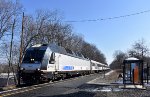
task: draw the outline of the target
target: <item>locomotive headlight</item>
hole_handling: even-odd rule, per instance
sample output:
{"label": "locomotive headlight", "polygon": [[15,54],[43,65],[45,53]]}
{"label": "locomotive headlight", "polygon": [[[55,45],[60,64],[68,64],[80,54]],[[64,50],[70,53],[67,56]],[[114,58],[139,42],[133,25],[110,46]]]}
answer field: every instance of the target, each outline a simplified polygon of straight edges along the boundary
{"label": "locomotive headlight", "polygon": [[40,68],[37,68],[36,71],[40,71]]}
{"label": "locomotive headlight", "polygon": [[32,61],[34,61],[34,59],[29,59]]}
{"label": "locomotive headlight", "polygon": [[38,68],[37,70],[39,71],[41,69]]}
{"label": "locomotive headlight", "polygon": [[23,68],[19,69],[22,70],[26,70]]}

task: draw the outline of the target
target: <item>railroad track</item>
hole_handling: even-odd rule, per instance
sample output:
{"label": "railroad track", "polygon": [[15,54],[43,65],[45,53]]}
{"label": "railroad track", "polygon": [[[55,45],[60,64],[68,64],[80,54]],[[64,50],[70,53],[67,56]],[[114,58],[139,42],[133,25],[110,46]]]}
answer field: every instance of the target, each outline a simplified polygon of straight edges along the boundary
{"label": "railroad track", "polygon": [[[71,78],[63,80],[59,80],[52,82],[45,83],[36,85],[27,86],[17,87],[13,89],[5,91],[0,92],[0,97],[10,96],[15,94],[22,93],[34,90],[39,89],[45,87],[47,87],[54,84],[66,82],[66,81],[77,80],[82,77],[85,77],[94,75],[95,74],[92,74],[88,75],[76,77]],[[99,73],[97,74],[101,74],[103,73]]]}

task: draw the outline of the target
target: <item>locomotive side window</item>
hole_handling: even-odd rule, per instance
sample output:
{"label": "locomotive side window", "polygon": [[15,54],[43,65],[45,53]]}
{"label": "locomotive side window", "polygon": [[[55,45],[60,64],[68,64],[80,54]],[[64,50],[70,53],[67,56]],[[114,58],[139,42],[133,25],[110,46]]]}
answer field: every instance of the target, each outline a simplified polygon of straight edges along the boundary
{"label": "locomotive side window", "polygon": [[95,63],[92,63],[92,66],[95,66]]}
{"label": "locomotive side window", "polygon": [[55,53],[53,51],[50,57],[49,63],[54,64],[55,60]]}
{"label": "locomotive side window", "polygon": [[101,67],[101,65],[99,64],[96,65],[99,67]]}

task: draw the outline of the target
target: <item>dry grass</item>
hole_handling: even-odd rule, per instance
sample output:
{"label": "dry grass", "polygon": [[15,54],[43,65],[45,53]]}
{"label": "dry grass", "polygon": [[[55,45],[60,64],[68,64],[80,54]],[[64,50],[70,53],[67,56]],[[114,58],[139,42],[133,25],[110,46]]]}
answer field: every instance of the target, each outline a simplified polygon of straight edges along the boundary
{"label": "dry grass", "polygon": [[105,77],[105,81],[109,83],[116,82],[114,81],[118,80],[118,75],[121,73],[115,70],[112,72],[112,73]]}

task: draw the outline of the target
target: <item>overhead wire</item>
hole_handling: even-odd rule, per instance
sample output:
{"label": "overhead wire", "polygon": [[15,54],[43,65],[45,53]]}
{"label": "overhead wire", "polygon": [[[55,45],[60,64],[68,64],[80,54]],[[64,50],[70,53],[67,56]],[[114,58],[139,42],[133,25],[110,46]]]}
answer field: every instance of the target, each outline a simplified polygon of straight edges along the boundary
{"label": "overhead wire", "polygon": [[94,22],[108,20],[116,19],[123,18],[133,16],[146,13],[150,12],[150,10],[146,10],[144,11],[138,12],[130,14],[129,14],[118,16],[111,17],[105,18],[91,19],[75,20],[71,20],[67,21],[64,22]]}

